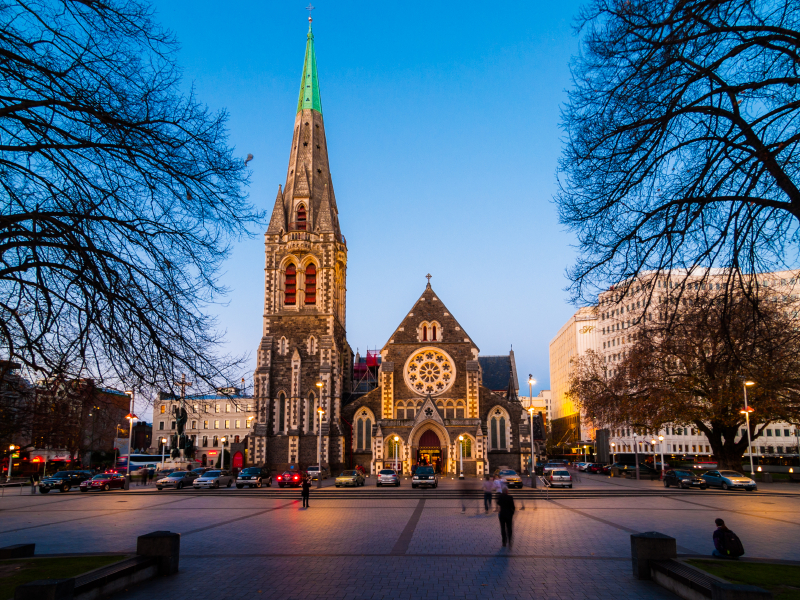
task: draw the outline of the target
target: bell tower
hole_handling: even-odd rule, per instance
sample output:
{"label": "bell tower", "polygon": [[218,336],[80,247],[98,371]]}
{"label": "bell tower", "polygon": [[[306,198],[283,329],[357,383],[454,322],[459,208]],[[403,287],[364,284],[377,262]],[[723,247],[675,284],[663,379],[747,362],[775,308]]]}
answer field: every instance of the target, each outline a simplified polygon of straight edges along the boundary
{"label": "bell tower", "polygon": [[295,464],[299,469],[317,463],[318,452],[324,465],[339,466],[344,460],[344,440],[340,421],[342,397],[349,392],[352,352],[346,340],[346,282],[347,246],[339,225],[337,206],[330,173],[313,36],[310,17],[306,49],[285,185],[279,188],[265,239],[265,278],[262,338],[258,348],[254,384],[258,418],[250,437],[250,462],[281,468]]}

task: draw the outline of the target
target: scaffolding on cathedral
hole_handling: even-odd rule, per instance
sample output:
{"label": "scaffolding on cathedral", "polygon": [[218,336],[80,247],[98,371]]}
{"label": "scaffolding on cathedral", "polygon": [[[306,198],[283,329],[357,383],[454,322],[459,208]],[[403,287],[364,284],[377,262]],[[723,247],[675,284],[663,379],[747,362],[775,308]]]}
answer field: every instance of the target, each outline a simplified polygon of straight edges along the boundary
{"label": "scaffolding on cathedral", "polygon": [[380,350],[376,349],[372,350],[367,349],[366,356],[362,356],[357,352],[354,359],[352,387],[351,393],[359,396],[369,392],[378,387],[378,374],[381,362]]}

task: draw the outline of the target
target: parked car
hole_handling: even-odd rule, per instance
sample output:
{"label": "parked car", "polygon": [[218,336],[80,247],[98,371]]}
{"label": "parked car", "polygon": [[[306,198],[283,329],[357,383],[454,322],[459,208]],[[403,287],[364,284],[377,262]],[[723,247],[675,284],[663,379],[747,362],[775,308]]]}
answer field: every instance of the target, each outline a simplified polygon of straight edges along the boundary
{"label": "parked car", "polygon": [[230,487],[234,482],[234,477],[228,470],[212,470],[205,473],[193,481],[193,485],[194,489],[209,488],[217,489],[223,486]]}
{"label": "parked car", "polygon": [[177,489],[182,489],[183,487],[192,486],[195,479],[196,479],[200,476],[192,471],[186,471],[176,470],[160,478],[156,482],[156,486],[158,490],[169,487],[173,487]]}
{"label": "parked car", "polygon": [[664,475],[664,487],[676,486],[682,488],[699,488],[704,490],[708,488],[708,483],[702,478],[687,470],[676,470],[667,470]]}
{"label": "parked car", "polygon": [[[378,472],[376,483],[376,487],[380,487],[384,485],[392,485],[398,487],[400,486],[400,478],[396,471],[392,469],[383,469]],[[413,484],[413,479],[412,481],[412,487],[418,487]]]}
{"label": "parked car", "polygon": [[86,479],[80,483],[80,492],[87,492],[93,490],[109,491],[111,489],[124,489],[126,481],[125,475],[114,473],[104,473],[96,475],[90,479]]}
{"label": "parked car", "polygon": [[590,463],[582,462],[578,462],[573,465],[578,471],[585,471],[587,467]]}
{"label": "parked car", "polygon": [[252,488],[260,488],[263,484],[270,488],[272,481],[272,476],[269,470],[264,467],[248,467],[239,472],[236,479],[236,488],[241,489],[246,485]]}
{"label": "parked car", "polygon": [[550,461],[544,465],[543,470],[543,476],[547,476],[549,472],[555,469],[565,469],[567,466],[565,462],[561,461]]}
{"label": "parked car", "polygon": [[419,466],[416,470],[412,478],[412,488],[416,488],[420,486],[430,486],[436,488],[438,487],[438,478],[432,466]]}
{"label": "parked car", "polygon": [[509,469],[499,470],[499,476],[505,483],[508,488],[516,487],[521,489],[523,485],[522,481],[519,475],[513,470]]}
{"label": "parked car", "polygon": [[724,471],[713,470],[706,473],[702,476],[709,486],[720,487],[724,490],[733,489],[744,489],[748,491],[752,491],[757,489],[757,484],[752,479],[737,472],[724,470]]}
{"label": "parked car", "polygon": [[601,473],[605,475],[610,475],[612,466],[611,464],[607,464],[602,466]]}
{"label": "parked car", "polygon": [[[635,464],[621,463],[614,463],[610,468],[616,468],[629,476],[635,477],[635,472],[636,468]],[[640,463],[639,468],[640,477],[650,476],[658,473],[652,467]]]}
{"label": "parked car", "polygon": [[305,476],[304,471],[286,471],[276,477],[279,488],[288,487],[300,487]]}
{"label": "parked car", "polygon": [[572,478],[570,473],[565,469],[555,469],[550,471],[547,480],[550,487],[565,487],[572,488]]}
{"label": "parked car", "polygon": [[92,477],[88,471],[61,471],[46,477],[41,480],[38,485],[40,493],[46,494],[53,489],[57,489],[61,492],[67,492],[74,487],[78,487],[80,483]]}
{"label": "parked car", "polygon": [[348,470],[343,472],[335,479],[335,487],[350,486],[362,486],[365,484],[365,480],[362,474],[357,470]]}
{"label": "parked car", "polygon": [[322,479],[326,479],[331,475],[326,467],[322,467],[318,466],[309,466],[307,470],[307,474],[311,477],[312,480]]}
{"label": "parked car", "polygon": [[593,474],[603,474],[604,465],[597,463],[591,463],[586,467],[586,472]]}
{"label": "parked car", "polygon": [[203,475],[205,473],[210,470],[212,470],[212,468],[208,467],[199,467],[191,470],[193,472],[199,475]]}

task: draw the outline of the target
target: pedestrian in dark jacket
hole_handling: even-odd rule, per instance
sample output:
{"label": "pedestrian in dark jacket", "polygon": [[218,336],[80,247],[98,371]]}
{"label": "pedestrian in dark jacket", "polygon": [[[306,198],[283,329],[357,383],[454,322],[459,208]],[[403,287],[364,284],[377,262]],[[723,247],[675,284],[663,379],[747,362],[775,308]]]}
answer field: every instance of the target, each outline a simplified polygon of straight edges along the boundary
{"label": "pedestrian in dark jacket", "polygon": [[513,531],[512,526],[515,509],[514,498],[508,493],[508,489],[504,485],[497,499],[497,504],[499,508],[499,519],[501,528],[502,546],[513,545]]}
{"label": "pedestrian in dark jacket", "polygon": [[740,540],[725,524],[723,519],[717,518],[715,521],[716,529],[713,534],[713,540],[715,548],[711,556],[730,559],[736,559],[744,554],[744,549]]}
{"label": "pedestrian in dark jacket", "polygon": [[311,481],[309,477],[304,477],[301,487],[301,492],[303,507],[308,508],[309,506],[309,501],[311,485]]}

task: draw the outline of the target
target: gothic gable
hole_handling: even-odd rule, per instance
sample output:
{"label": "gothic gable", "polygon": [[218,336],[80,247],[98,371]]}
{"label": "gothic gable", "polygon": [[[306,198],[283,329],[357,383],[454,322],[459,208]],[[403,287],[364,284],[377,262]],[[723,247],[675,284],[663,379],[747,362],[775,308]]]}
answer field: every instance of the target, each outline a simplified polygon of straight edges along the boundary
{"label": "gothic gable", "polygon": [[[423,293],[411,309],[390,338],[390,343],[397,344],[420,343],[469,343],[478,348],[443,303],[428,284]],[[422,339],[421,324],[428,323],[427,340]],[[435,340],[430,326],[434,324],[438,326]]]}

